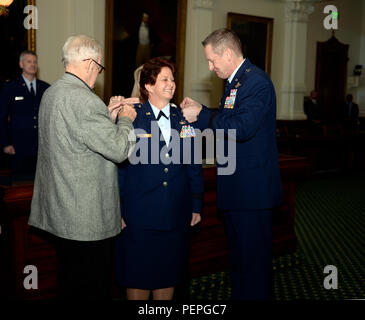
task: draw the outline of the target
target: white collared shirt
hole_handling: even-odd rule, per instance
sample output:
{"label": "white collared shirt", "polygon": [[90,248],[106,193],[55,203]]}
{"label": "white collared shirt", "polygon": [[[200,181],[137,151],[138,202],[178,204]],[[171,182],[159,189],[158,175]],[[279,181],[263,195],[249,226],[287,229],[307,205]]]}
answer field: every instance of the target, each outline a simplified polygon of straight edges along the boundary
{"label": "white collared shirt", "polygon": [[30,91],[30,83],[34,84],[33,85],[33,88],[36,95],[36,79],[35,77],[33,81],[31,81],[29,80],[22,75],[23,78],[27,86],[29,93]]}
{"label": "white collared shirt", "polygon": [[156,107],[149,101],[150,104],[152,108],[152,109],[156,119],[157,118],[160,111],[161,111],[169,118],[162,117],[159,119],[158,124],[159,126],[167,146],[169,145],[170,138],[171,134],[171,130],[170,113],[170,104],[167,104],[164,108],[160,110],[160,109]]}
{"label": "white collared shirt", "polygon": [[230,84],[233,79],[235,75],[244,62],[246,60],[244,59],[241,64],[237,67],[228,79],[228,81]]}

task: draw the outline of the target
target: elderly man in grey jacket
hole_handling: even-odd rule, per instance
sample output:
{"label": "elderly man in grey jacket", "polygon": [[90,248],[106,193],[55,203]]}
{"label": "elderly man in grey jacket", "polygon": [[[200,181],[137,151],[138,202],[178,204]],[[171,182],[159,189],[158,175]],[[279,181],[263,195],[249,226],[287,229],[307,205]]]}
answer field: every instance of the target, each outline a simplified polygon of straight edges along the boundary
{"label": "elderly man in grey jacket", "polygon": [[116,163],[124,162],[135,143],[132,123],[137,115],[132,105],[124,104],[121,98],[111,100],[108,108],[92,90],[98,75],[105,68],[101,65],[102,55],[100,44],[95,40],[83,35],[70,37],[65,43],[62,51],[66,73],[46,91],[41,102],[39,116],[39,140],[38,159],[29,224],[52,234],[59,260],[58,281],[58,296],[62,298],[68,297],[87,298],[110,298],[112,264],[111,256],[114,237],[121,231],[121,221]]}

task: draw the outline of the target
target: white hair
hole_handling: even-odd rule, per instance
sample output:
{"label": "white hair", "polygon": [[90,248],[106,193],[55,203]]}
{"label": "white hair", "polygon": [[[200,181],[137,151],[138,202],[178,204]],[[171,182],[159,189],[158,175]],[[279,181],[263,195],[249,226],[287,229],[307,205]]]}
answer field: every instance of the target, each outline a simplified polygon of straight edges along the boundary
{"label": "white hair", "polygon": [[65,67],[70,64],[80,62],[85,59],[90,59],[98,60],[101,55],[102,49],[101,51],[101,46],[98,41],[89,37],[85,35],[75,35],[77,36],[72,36],[67,39],[63,47],[62,52],[62,61]]}

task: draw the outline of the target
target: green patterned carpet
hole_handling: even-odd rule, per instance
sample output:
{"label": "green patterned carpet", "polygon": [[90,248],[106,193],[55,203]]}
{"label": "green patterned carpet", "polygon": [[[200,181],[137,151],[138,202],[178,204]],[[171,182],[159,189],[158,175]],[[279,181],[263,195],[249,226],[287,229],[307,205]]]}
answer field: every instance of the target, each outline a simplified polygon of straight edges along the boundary
{"label": "green patterned carpet", "polygon": [[[353,175],[339,175],[331,177],[313,178],[297,185],[296,192],[295,227],[298,243],[298,249],[296,253],[280,257],[274,259],[273,264],[275,275],[275,300],[282,300],[308,299],[315,300],[365,299],[365,173]],[[191,300],[214,299],[221,300],[229,299],[230,291],[230,280],[227,271],[191,280],[190,289]],[[336,266],[338,273],[338,289],[325,289],[323,283],[326,276],[323,269],[328,265]]]}

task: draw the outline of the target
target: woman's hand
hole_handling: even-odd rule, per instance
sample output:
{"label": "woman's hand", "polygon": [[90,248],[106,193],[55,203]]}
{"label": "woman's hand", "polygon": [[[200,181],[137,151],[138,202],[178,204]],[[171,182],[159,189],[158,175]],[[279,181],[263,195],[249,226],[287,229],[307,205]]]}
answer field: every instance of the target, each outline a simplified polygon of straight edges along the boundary
{"label": "woman's hand", "polygon": [[126,224],[123,218],[121,218],[121,229],[123,230],[126,226]]}
{"label": "woman's hand", "polygon": [[201,221],[201,215],[198,213],[192,213],[192,215],[191,226],[195,226],[197,224]]}

